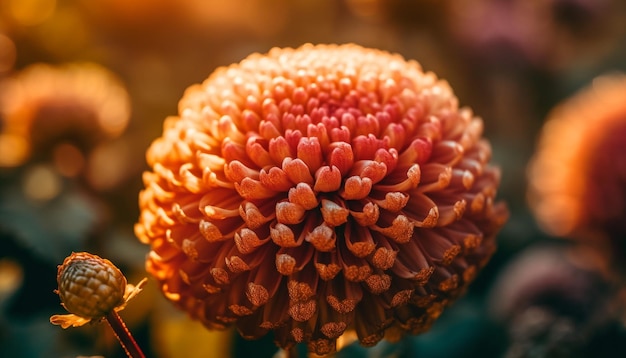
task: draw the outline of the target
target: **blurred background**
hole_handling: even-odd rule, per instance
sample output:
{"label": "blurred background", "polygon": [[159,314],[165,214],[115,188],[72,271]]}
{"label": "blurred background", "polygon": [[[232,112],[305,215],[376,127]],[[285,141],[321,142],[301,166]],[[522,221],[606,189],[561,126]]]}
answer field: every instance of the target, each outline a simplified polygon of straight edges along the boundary
{"label": "blurred background", "polygon": [[[143,264],[148,248],[137,241],[132,228],[138,217],[137,195],[142,188],[141,173],[148,168],[143,154],[151,142],[161,134],[163,119],[177,113],[177,103],[186,87],[204,80],[217,67],[239,61],[252,52],[266,52],[272,47],[297,47],[304,43],[355,43],[399,53],[449,81],[463,106],[470,106],[485,122],[485,136],[492,142],[494,161],[504,171],[499,197],[507,202],[512,216],[498,238],[499,250],[463,299],[448,308],[428,333],[393,344],[382,342],[369,350],[353,344],[338,352],[336,357],[609,357],[626,355],[626,331],[619,303],[625,297],[600,257],[586,257],[577,242],[549,235],[541,229],[527,204],[527,167],[545,119],[555,106],[589,84],[596,76],[626,70],[626,2],[619,0],[135,0],[0,0],[0,357],[30,357],[125,356],[106,324],[64,330],[49,323],[50,315],[64,313],[55,293],[57,267],[71,251],[88,251],[112,260],[134,284],[146,275]],[[149,357],[270,357],[276,352],[271,335],[258,341],[244,341],[231,331],[211,333],[168,305],[152,281],[121,315]]]}

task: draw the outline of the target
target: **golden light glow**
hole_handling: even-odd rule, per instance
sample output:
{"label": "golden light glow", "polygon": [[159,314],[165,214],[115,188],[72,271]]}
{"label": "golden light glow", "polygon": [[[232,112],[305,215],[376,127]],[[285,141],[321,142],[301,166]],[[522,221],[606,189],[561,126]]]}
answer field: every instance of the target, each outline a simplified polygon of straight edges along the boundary
{"label": "golden light glow", "polygon": [[38,25],[44,22],[54,13],[57,4],[56,0],[4,0],[4,6],[14,21],[23,26],[31,26]]}
{"label": "golden light glow", "polygon": [[14,292],[22,283],[24,274],[21,265],[17,262],[8,258],[0,259],[0,301],[1,301],[8,296]]}
{"label": "golden light glow", "polygon": [[86,176],[91,186],[97,190],[108,190],[115,187],[124,179],[130,168],[129,158],[131,149],[126,141],[116,141],[104,143],[97,146],[89,155],[87,171]]}
{"label": "golden light glow", "polygon": [[14,167],[24,162],[29,154],[29,141],[20,135],[5,133],[0,133],[0,154],[0,167]]}
{"label": "golden light glow", "polygon": [[29,169],[26,173],[23,182],[23,189],[26,196],[32,200],[41,201],[51,200],[59,194],[62,188],[62,182],[60,177],[52,167],[44,165],[38,165]]}

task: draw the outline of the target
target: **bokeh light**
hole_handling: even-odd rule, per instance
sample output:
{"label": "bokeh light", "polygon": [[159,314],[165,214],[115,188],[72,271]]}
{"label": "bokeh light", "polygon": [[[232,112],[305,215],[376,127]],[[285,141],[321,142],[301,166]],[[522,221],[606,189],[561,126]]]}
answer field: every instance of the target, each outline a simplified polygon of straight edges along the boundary
{"label": "bokeh light", "polygon": [[53,199],[60,193],[62,184],[61,179],[52,167],[43,165],[39,165],[28,169],[24,176],[23,189],[26,197],[35,201],[47,201]]}
{"label": "bokeh light", "polygon": [[10,259],[0,259],[0,302],[3,300],[16,290],[22,284],[23,276],[23,271],[19,263],[14,260]]}
{"label": "bokeh light", "polygon": [[34,26],[42,23],[52,16],[56,8],[57,4],[57,0],[7,0],[2,3],[3,10],[7,12],[11,19],[21,26]]}

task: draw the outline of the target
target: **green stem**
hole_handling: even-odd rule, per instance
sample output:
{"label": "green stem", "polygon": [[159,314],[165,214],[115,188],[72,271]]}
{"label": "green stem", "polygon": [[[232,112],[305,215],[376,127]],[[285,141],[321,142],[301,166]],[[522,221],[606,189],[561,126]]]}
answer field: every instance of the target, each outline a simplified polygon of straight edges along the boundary
{"label": "green stem", "polygon": [[139,346],[132,336],[130,332],[121,318],[117,312],[112,311],[106,315],[105,318],[113,330],[115,335],[129,358],[145,358],[144,354]]}

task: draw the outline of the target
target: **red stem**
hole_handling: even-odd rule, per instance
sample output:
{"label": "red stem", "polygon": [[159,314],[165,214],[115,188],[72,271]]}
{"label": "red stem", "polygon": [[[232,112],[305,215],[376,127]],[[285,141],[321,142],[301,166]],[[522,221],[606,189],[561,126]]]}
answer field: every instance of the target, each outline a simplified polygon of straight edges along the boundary
{"label": "red stem", "polygon": [[121,318],[117,312],[113,311],[104,316],[106,320],[113,330],[115,335],[129,358],[145,358],[144,354],[139,346],[132,336],[130,332]]}

